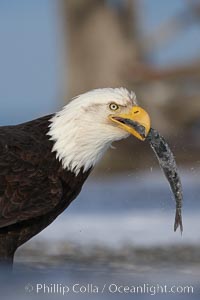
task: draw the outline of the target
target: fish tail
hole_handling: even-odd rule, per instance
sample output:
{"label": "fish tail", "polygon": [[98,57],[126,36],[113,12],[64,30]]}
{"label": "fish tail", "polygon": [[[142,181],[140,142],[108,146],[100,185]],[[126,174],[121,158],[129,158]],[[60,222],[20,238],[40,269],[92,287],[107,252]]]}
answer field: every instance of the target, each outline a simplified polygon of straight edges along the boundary
{"label": "fish tail", "polygon": [[174,231],[176,231],[179,226],[180,228],[181,235],[183,232],[183,226],[182,221],[181,208],[176,208],[175,220],[174,227]]}

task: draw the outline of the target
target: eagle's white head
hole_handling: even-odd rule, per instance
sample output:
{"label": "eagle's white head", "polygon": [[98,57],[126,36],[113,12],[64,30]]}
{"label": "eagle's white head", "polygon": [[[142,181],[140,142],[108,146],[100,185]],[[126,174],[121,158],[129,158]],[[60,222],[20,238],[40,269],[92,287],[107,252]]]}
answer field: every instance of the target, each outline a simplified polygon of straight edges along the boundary
{"label": "eagle's white head", "polygon": [[141,107],[137,106],[135,94],[123,88],[105,88],[90,91],[76,97],[51,119],[50,129],[48,133],[50,139],[54,141],[54,146],[52,150],[56,152],[57,158],[61,161],[64,168],[74,172],[77,175],[81,170],[86,171],[96,163],[110,146],[112,142],[125,138],[131,134],[142,140],[144,140],[148,133],[150,128],[150,119],[147,113]]}

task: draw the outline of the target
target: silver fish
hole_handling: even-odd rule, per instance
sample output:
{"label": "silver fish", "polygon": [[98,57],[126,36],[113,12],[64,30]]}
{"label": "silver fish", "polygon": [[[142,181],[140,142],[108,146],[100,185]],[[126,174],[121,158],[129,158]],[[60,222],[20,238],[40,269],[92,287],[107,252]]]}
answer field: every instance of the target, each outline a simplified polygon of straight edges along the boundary
{"label": "silver fish", "polygon": [[132,127],[145,139],[149,142],[151,147],[156,155],[160,166],[164,173],[170,185],[172,191],[174,195],[176,203],[176,211],[175,216],[174,231],[176,231],[178,227],[180,227],[181,235],[183,231],[182,216],[182,198],[183,200],[182,186],[175,159],[173,154],[169,146],[163,136],[160,135],[155,129],[151,128],[147,136],[145,136],[145,128],[140,124],[132,120],[127,119],[123,119],[124,123]]}
{"label": "silver fish", "polygon": [[159,162],[159,164],[165,175],[170,185],[172,191],[174,195],[176,202],[176,211],[175,216],[174,231],[176,231],[178,227],[180,227],[181,235],[183,231],[182,216],[182,198],[183,200],[182,186],[175,159],[173,154],[169,147],[169,146],[163,136],[160,135],[155,129],[151,128],[147,137],[146,138],[149,142],[151,147],[155,153]]}

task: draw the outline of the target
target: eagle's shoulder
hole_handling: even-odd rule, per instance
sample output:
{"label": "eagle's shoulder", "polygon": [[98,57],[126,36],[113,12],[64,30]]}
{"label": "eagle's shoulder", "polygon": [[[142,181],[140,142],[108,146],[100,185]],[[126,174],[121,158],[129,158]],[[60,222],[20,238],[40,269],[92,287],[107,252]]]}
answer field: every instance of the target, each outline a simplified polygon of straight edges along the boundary
{"label": "eagle's shoulder", "polygon": [[49,127],[51,115],[49,115],[29,122],[13,126],[4,126],[0,127],[0,170],[1,166],[5,166],[6,160],[10,166],[12,162],[22,161],[25,165],[30,163],[31,164],[37,163],[44,158],[44,153],[51,155],[52,143],[49,139],[47,135]]}
{"label": "eagle's shoulder", "polygon": [[15,126],[8,126],[0,127],[0,228],[17,222],[44,214],[54,208],[62,197],[63,191],[62,183],[57,175],[59,164],[51,150],[52,145],[47,136],[50,115],[30,122]]}

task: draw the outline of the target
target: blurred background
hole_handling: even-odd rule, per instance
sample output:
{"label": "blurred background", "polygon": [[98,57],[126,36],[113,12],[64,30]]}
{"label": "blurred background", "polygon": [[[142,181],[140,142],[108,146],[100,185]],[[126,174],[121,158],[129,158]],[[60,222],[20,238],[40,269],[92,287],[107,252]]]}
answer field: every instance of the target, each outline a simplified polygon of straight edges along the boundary
{"label": "blurred background", "polygon": [[[28,294],[24,291],[24,285],[27,281],[33,284],[40,279],[47,283],[62,282],[72,284],[78,281],[83,284],[92,283],[99,285],[113,281],[123,284],[161,283],[194,285],[194,294],[181,296],[196,299],[199,293],[200,257],[200,235],[199,230],[200,188],[199,184],[200,170],[200,0],[176,0],[170,1],[148,0],[28,0],[0,0],[0,125],[21,123],[57,111],[73,97],[90,89],[101,87],[117,87],[122,86],[135,91],[139,102],[151,114],[152,126],[165,136],[175,154],[182,178],[184,194],[184,209],[183,213],[184,231],[183,236],[173,232],[174,212],[175,205],[167,183],[148,144],[132,138],[116,143],[114,149],[110,149],[87,181],[80,196],[76,199],[65,213],[40,234],[18,250],[14,272],[13,285],[13,290],[8,294],[5,289],[5,300],[18,292],[20,299],[26,299]],[[120,294],[105,293],[103,298],[121,297]],[[145,294],[137,296],[144,300],[150,296]],[[33,300],[37,295],[33,292],[28,297]],[[178,299],[181,295],[177,294],[171,298]],[[82,299],[88,298],[88,294],[83,294]],[[134,296],[129,294],[122,296],[128,298]],[[93,295],[97,300],[100,295]]]}

